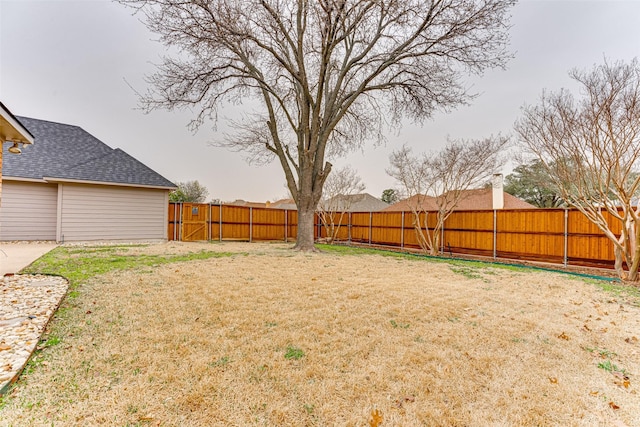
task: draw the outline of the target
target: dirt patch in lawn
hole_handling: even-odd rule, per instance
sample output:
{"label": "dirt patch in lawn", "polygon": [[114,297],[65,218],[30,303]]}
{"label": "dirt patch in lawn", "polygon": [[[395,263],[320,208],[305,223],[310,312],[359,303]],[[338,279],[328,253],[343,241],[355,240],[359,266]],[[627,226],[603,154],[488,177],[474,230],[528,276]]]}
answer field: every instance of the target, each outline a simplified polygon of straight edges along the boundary
{"label": "dirt patch in lawn", "polygon": [[129,255],[199,252],[203,249],[239,253],[234,256],[117,271],[97,277],[77,287],[77,296],[67,300],[49,330],[60,342],[42,351],[2,405],[0,425],[94,425],[233,426],[375,425],[372,415],[376,410],[382,426],[455,425],[640,425],[640,307],[587,283],[563,274],[460,265],[377,255],[299,254],[283,244],[169,244],[123,249]]}

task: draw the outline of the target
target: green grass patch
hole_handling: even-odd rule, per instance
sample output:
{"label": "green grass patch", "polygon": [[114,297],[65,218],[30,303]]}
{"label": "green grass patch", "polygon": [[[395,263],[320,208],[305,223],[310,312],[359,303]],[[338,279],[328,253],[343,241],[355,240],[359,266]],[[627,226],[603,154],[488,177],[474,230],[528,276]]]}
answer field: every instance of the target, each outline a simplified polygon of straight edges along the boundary
{"label": "green grass patch", "polygon": [[224,356],[214,362],[209,363],[209,366],[212,367],[223,367],[227,365],[231,362],[231,360],[228,356]]}
{"label": "green grass patch", "polygon": [[596,353],[600,355],[600,357],[605,358],[609,358],[617,356],[618,355],[614,352],[610,351],[606,349],[593,348],[589,347],[585,347],[584,349],[589,352],[592,353]]}
{"label": "green grass patch", "polygon": [[298,360],[304,357],[305,355],[304,351],[301,349],[297,347],[293,346],[288,346],[284,355],[285,359],[290,360]]}
{"label": "green grass patch", "polygon": [[610,359],[607,359],[606,361],[598,363],[598,368],[602,369],[608,372],[619,372],[623,374],[627,373],[626,372],[625,370],[620,368],[614,364],[612,363]]}
{"label": "green grass patch", "polygon": [[374,255],[398,258],[404,258],[408,259],[413,257],[406,253],[369,248],[356,247],[352,246],[323,244],[316,244],[317,248],[326,253],[350,255]]}
{"label": "green grass patch", "polygon": [[29,274],[42,274],[59,275],[68,279],[72,288],[92,277],[112,271],[138,268],[143,267],[153,267],[169,263],[202,260],[213,258],[229,257],[237,254],[226,252],[203,251],[179,255],[166,254],[160,255],[132,255],[122,254],[122,250],[132,246],[85,247],[81,250],[76,247],[62,247],[57,248],[43,256],[22,272]]}
{"label": "green grass patch", "polygon": [[390,323],[394,329],[395,328],[407,329],[411,326],[410,325],[409,323],[396,322],[398,321],[392,319],[391,321],[390,319]]}
{"label": "green grass patch", "polygon": [[587,282],[592,284],[606,292],[613,295],[624,299],[631,304],[640,307],[640,287],[622,283],[589,279]]}
{"label": "green grass patch", "polygon": [[480,273],[482,271],[486,268],[481,268],[471,267],[464,265],[451,265],[450,270],[455,273],[463,276],[469,279],[484,279]]}
{"label": "green grass patch", "polygon": [[418,261],[437,262],[442,262],[460,268],[467,272],[477,269],[482,269],[484,273],[491,274],[488,269],[500,269],[514,271],[523,271],[530,270],[530,267],[511,264],[506,264],[473,260],[457,259],[421,254],[402,252],[390,250],[342,245],[317,244],[316,246],[325,253],[351,255],[374,255]]}

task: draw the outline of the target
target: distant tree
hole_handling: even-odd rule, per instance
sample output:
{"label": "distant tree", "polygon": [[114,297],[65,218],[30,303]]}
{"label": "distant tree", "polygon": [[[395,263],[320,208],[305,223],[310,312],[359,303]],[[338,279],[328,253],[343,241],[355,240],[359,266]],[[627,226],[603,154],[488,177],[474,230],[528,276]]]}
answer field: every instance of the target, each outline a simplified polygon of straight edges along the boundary
{"label": "distant tree", "polygon": [[[390,167],[386,172],[398,181],[405,196],[411,200],[409,206],[413,214],[413,224],[419,244],[424,251],[432,255],[437,255],[440,247],[440,235],[445,221],[455,209],[466,190],[479,187],[498,169],[502,157],[501,153],[510,141],[505,137],[500,136],[476,140],[463,141],[465,140],[449,141],[446,147],[438,152],[414,156],[410,148],[406,146],[390,155]],[[435,226],[430,230],[428,223],[428,213],[422,202],[432,196],[437,209]]]}
{"label": "distant tree", "polygon": [[323,192],[323,198],[318,205],[318,213],[321,221],[326,231],[328,243],[332,243],[337,237],[345,215],[350,210],[352,199],[350,196],[361,193],[367,188],[356,171],[349,166],[343,168],[336,170],[327,178]]}
{"label": "distant tree", "polygon": [[469,73],[482,74],[486,69],[504,66],[511,55],[507,52],[509,12],[516,0],[133,0],[117,0],[134,8],[145,17],[146,24],[175,55],[164,59],[157,72],[148,78],[153,89],[140,100],[146,109],[194,109],[196,116],[190,125],[198,128],[206,119],[215,119],[222,105],[248,98],[259,100],[255,111],[234,123],[225,144],[232,149],[248,153],[248,158],[267,162],[278,160],[298,209],[297,250],[314,251],[314,215],[332,168],[330,159],[359,148],[368,140],[382,140],[386,128],[399,126],[404,118],[420,123],[438,111],[447,111],[467,103],[474,97],[463,80]]}
{"label": "distant tree", "polygon": [[192,181],[182,182],[177,183],[178,187],[176,190],[170,192],[169,196],[170,202],[181,202],[204,203],[209,193],[206,187],[202,186],[197,180]]}
{"label": "distant tree", "polygon": [[395,203],[399,201],[399,195],[396,189],[385,189],[382,194],[381,199],[382,201],[386,203],[391,204]]}
{"label": "distant tree", "polygon": [[567,89],[553,93],[543,92],[539,105],[524,107],[523,117],[516,122],[515,129],[524,148],[538,159],[568,205],[577,208],[609,238],[613,245],[615,257],[615,269],[619,277],[633,281],[640,280],[638,272],[640,265],[640,206],[637,199],[640,187],[640,101],[640,65],[636,59],[629,63],[618,62],[614,64],[604,63],[589,71],[573,69],[569,76],[579,84],[581,97],[576,100]]}
{"label": "distant tree", "polygon": [[504,191],[533,205],[542,208],[556,208],[564,205],[564,201],[559,191],[555,185],[546,168],[540,160],[536,159],[528,163],[517,166],[512,173],[506,176],[505,181]]}

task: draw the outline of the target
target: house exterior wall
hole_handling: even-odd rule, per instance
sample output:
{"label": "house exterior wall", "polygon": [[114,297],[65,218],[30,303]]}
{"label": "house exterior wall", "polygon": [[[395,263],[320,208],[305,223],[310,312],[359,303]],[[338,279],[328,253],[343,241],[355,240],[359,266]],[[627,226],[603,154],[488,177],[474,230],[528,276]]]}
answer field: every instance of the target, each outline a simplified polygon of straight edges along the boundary
{"label": "house exterior wall", "polygon": [[61,241],[122,240],[166,240],[168,219],[167,221],[168,190],[122,187],[115,186],[60,183],[58,190],[58,231],[56,240]]}
{"label": "house exterior wall", "polygon": [[0,209],[0,240],[4,241],[19,240],[56,240],[57,184],[51,184],[24,182],[4,180],[2,198]]}
{"label": "house exterior wall", "polygon": [[[1,207],[2,193],[2,165],[3,151],[2,142],[0,139],[0,205]],[[0,228],[1,226],[1,220],[0,222]]]}

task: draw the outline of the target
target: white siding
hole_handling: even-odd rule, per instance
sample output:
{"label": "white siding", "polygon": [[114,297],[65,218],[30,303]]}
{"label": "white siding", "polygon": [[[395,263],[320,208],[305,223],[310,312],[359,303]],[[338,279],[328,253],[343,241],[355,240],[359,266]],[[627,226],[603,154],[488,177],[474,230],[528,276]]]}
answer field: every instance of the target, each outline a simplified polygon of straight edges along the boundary
{"label": "white siding", "polygon": [[57,196],[58,192],[56,184],[33,183],[2,180],[2,199],[0,207],[0,240],[4,241],[19,240],[56,240]]}
{"label": "white siding", "polygon": [[121,240],[149,240],[166,239],[167,215],[168,206],[167,201],[168,190],[120,187],[99,185],[78,185],[77,184],[60,184],[60,203],[59,230],[58,241]]}

